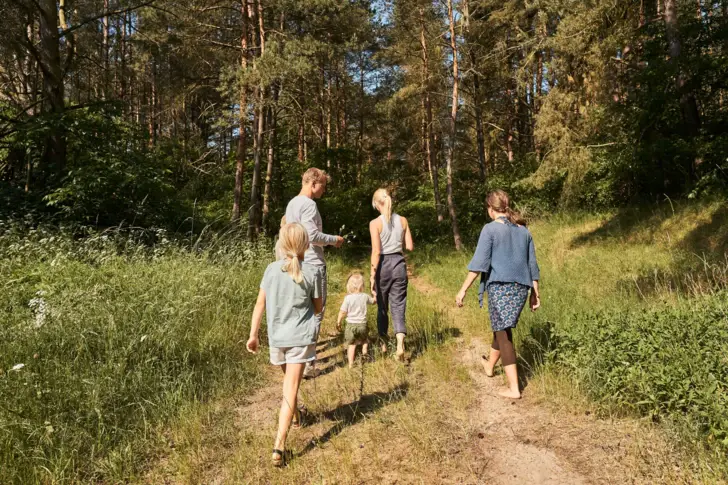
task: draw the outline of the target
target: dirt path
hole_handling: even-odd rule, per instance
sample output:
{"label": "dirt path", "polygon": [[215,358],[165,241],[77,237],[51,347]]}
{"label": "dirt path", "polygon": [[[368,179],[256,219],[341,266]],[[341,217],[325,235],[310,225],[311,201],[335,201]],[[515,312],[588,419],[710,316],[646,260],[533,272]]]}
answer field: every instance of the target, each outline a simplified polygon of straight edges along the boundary
{"label": "dirt path", "polygon": [[[411,278],[412,304],[421,306],[415,318],[440,318],[454,337],[415,353],[411,365],[399,365],[387,356],[376,355],[374,362],[349,370],[344,364],[343,347],[339,337],[333,334],[333,316],[328,314],[318,348],[320,376],[304,383],[300,394],[311,414],[305,427],[291,432],[288,445],[293,454],[288,466],[280,471],[269,464],[271,446],[280,399],[280,375],[271,367],[263,374],[267,384],[249,398],[217,404],[196,433],[196,439],[177,447],[142,480],[146,483],[256,484],[260,483],[373,484],[544,484],[681,483],[662,471],[678,465],[669,460],[670,450],[634,437],[644,431],[637,422],[626,420],[601,420],[589,415],[562,411],[544,403],[541,394],[526,388],[523,399],[514,403],[496,396],[504,376],[485,377],[479,358],[488,351],[489,343],[459,327],[457,315],[445,313],[451,297],[422,278]],[[335,309],[344,295],[333,295],[330,307]]]}

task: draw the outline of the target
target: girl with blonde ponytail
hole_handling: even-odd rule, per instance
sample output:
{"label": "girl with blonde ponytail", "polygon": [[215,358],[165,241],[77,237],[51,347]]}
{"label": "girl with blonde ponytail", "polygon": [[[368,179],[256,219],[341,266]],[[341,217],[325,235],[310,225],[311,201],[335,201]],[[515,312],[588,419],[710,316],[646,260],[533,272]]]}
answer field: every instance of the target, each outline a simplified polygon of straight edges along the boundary
{"label": "girl with blonde ponytail", "polygon": [[378,307],[377,322],[378,330],[382,345],[381,349],[383,353],[387,351],[387,338],[389,322],[389,311],[391,306],[392,319],[397,342],[396,358],[403,362],[405,353],[404,342],[406,333],[405,318],[408,279],[406,264],[403,253],[403,247],[411,252],[414,248],[412,235],[407,219],[392,212],[392,198],[386,189],[382,188],[376,191],[372,200],[373,207],[380,212],[380,216],[370,222],[370,232],[372,244],[371,267],[371,282],[372,293],[376,298]]}
{"label": "girl with blonde ponytail", "polygon": [[297,408],[297,396],[306,363],[315,360],[316,346],[319,326],[316,316],[322,312],[323,306],[321,272],[314,266],[304,262],[304,254],[309,246],[309,238],[306,230],[300,223],[284,224],[279,234],[280,248],[283,258],[269,265],[265,271],[252,317],[250,336],[246,345],[248,352],[257,353],[259,349],[258,336],[263,314],[266,313],[270,356],[270,362],[282,368],[284,374],[283,387],[283,399],[279,416],[279,425],[271,459],[274,466],[284,465],[285,447],[289,426],[300,426],[303,408]]}

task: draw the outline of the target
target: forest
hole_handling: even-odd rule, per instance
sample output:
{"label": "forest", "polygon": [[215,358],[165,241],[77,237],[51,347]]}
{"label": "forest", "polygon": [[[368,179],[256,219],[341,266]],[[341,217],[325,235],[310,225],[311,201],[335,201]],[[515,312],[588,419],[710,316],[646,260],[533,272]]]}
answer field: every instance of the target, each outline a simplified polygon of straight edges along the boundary
{"label": "forest", "polygon": [[211,224],[239,228],[250,238],[274,232],[285,201],[296,189],[303,166],[324,167],[333,178],[330,207],[337,225],[358,226],[366,219],[362,210],[338,210],[385,184],[428,225],[459,241],[481,209],[485,190],[495,187],[509,188],[525,210],[535,213],[577,207],[595,209],[724,192],[726,184],[726,104],[728,9],[726,2],[648,0],[632,1],[388,1],[282,0],[223,2],[45,0],[41,2],[9,0],[2,7],[0,66],[0,189],[8,212],[102,227],[126,224],[185,232]]}
{"label": "forest", "polygon": [[[140,483],[725,483],[728,478],[728,71],[728,0],[0,0],[0,375],[0,482],[13,484]],[[326,233],[344,237],[343,249],[327,248],[329,304],[317,348],[324,375],[302,383],[301,394],[313,421],[290,435],[292,463],[280,471],[269,467],[270,440],[281,388],[265,357],[245,352],[256,295],[289,201],[301,191],[301,176],[313,166],[331,176],[324,196],[317,201]],[[505,189],[533,235],[542,275],[543,308],[524,314],[514,334],[524,398],[511,406],[495,398],[494,379],[484,379],[479,356],[490,349],[488,318],[472,293],[462,309],[454,301],[487,215],[486,195],[494,189]],[[397,212],[407,217],[416,250],[408,256],[407,366],[382,357],[378,349],[349,372],[335,325],[349,273],[368,269],[373,193],[386,187]]]}

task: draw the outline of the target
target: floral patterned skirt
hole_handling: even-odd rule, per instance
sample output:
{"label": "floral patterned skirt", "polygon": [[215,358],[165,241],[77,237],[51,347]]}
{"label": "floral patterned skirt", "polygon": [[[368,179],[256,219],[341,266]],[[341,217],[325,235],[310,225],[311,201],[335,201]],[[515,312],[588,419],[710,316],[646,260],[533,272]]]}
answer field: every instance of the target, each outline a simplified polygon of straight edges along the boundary
{"label": "floral patterned skirt", "polygon": [[516,327],[518,320],[528,298],[530,287],[519,283],[512,282],[508,283],[496,282],[491,282],[487,286],[489,316],[491,321],[491,327],[494,332]]}

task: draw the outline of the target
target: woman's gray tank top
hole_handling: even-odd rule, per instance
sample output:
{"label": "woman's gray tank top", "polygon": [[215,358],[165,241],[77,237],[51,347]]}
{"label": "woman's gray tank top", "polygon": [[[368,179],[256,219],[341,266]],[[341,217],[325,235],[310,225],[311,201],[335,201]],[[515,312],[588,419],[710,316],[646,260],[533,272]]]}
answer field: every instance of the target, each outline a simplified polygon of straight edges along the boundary
{"label": "woman's gray tank top", "polygon": [[390,225],[386,222],[384,215],[380,216],[382,220],[382,230],[380,234],[380,238],[382,247],[381,254],[385,255],[390,254],[401,254],[403,251],[403,229],[401,219],[398,214],[392,214]]}

